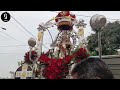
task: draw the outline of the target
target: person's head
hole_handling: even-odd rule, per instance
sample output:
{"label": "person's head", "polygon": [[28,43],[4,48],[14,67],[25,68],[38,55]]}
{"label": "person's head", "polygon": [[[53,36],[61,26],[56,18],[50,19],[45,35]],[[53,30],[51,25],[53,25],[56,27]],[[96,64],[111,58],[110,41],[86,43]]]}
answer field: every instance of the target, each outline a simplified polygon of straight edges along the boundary
{"label": "person's head", "polygon": [[77,64],[76,64],[71,73],[73,78],[71,79],[113,79],[113,74],[112,73],[104,62],[98,58],[88,58],[84,60]]}

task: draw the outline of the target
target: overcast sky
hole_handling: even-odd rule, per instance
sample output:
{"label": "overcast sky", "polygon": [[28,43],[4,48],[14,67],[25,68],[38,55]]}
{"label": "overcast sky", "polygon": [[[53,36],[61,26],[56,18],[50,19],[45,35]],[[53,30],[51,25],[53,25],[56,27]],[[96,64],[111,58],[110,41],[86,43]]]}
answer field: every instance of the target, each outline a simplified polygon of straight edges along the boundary
{"label": "overcast sky", "polygon": [[[30,35],[17,23],[11,18],[9,22],[2,22],[4,21],[0,20],[0,27],[3,27],[7,29],[8,30],[4,31],[0,28],[0,77],[10,77],[9,71],[16,71],[17,67],[18,69],[18,64],[17,62],[22,60],[23,61],[24,54],[29,50],[29,47],[27,46],[19,46],[22,45],[27,45],[27,40],[32,36]],[[46,11],[7,11],[17,20],[25,27],[37,38],[37,33],[38,33],[37,29],[39,24],[42,22],[46,22],[57,15],[57,13],[56,12]],[[116,19],[120,19],[120,11],[85,11],[71,11],[72,13],[81,15],[92,16],[96,14],[100,14],[103,15],[108,18]],[[85,37],[86,37],[92,33],[89,23],[90,19],[90,17],[77,16],[77,19],[84,19],[87,24],[87,27],[85,29]],[[44,39],[43,42],[45,46],[49,48],[49,45],[51,42],[50,36],[48,32],[46,31],[44,35]],[[50,29],[50,30],[51,33],[54,39],[58,32],[56,28],[56,27],[54,27]],[[13,39],[4,34],[5,33],[6,33],[10,35],[12,37],[16,39],[16,40]],[[47,51],[48,49],[44,47],[43,46],[43,51]],[[25,32],[26,33],[28,34],[26,36]],[[4,12],[3,10],[2,12]],[[0,14],[1,16],[1,12]],[[109,21],[111,21],[110,19]],[[23,33],[24,31],[25,33]],[[17,40],[19,41],[16,41]]]}

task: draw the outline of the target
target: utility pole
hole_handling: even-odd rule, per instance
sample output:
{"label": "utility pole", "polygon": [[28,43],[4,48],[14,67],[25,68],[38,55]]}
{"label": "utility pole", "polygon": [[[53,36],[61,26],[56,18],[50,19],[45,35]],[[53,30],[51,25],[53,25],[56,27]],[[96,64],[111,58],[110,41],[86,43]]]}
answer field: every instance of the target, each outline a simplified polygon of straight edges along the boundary
{"label": "utility pole", "polygon": [[98,47],[99,51],[98,49],[99,53],[99,58],[102,59],[102,50],[101,37],[101,30],[98,30]]}

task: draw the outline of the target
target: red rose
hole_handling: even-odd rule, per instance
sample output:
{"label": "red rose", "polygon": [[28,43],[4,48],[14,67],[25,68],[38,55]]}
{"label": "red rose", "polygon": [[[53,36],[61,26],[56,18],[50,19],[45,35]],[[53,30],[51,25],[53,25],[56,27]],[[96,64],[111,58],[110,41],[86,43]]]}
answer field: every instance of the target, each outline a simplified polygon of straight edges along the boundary
{"label": "red rose", "polygon": [[57,63],[57,60],[52,60],[52,64],[53,64]]}
{"label": "red rose", "polygon": [[77,60],[77,64],[78,63],[82,60]]}
{"label": "red rose", "polygon": [[[25,54],[24,59],[25,57],[25,62],[30,63],[32,63],[32,61],[31,62],[29,56],[30,53],[28,52],[26,53]],[[37,53],[34,51],[32,51],[31,54],[31,60],[35,61],[33,60],[36,60],[37,56]]]}
{"label": "red rose", "polygon": [[56,79],[56,75],[50,75],[49,74],[48,79]]}
{"label": "red rose", "polygon": [[60,67],[62,64],[62,60],[58,60],[57,62],[57,66]]}

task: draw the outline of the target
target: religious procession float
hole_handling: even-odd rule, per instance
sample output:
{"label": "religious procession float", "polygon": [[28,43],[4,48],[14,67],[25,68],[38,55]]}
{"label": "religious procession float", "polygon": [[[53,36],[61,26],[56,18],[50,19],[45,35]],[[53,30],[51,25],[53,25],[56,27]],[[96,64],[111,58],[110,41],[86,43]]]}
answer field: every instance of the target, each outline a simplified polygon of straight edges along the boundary
{"label": "religious procession float", "polygon": [[[31,38],[28,40],[28,44],[30,48],[30,50],[24,54],[24,61],[18,69],[16,70],[15,75],[15,79],[69,79],[71,75],[71,70],[74,65],[88,57],[89,57],[89,55],[86,47],[86,43],[84,37],[84,29],[86,26],[87,25],[82,19],[78,20],[76,19],[76,15],[71,13],[70,11],[62,11],[58,13],[58,15],[45,23],[41,23],[37,29],[38,29],[38,36],[37,41],[35,38]],[[44,33],[50,29],[51,27],[55,27],[53,26],[57,26],[57,28],[58,32],[59,32],[54,40],[52,38],[52,43],[50,45],[51,48],[46,52],[43,52],[42,49]],[[104,18],[105,17],[100,17],[96,19],[95,15],[94,17],[91,21],[93,27],[96,27],[95,22],[94,20],[99,21]],[[98,20],[99,18],[100,20]],[[76,27],[76,31],[75,29]],[[51,36],[52,37],[52,33]]]}

